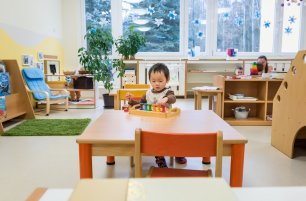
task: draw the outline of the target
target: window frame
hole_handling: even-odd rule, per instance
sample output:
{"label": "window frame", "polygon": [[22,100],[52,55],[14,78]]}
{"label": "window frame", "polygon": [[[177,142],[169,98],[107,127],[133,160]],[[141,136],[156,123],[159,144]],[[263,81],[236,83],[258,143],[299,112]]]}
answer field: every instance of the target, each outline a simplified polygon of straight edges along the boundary
{"label": "window frame", "polygon": [[[180,0],[180,47],[179,52],[140,52],[135,56],[140,59],[184,59],[188,58],[188,27],[189,23],[188,16],[188,0]],[[207,14],[206,37],[205,52],[201,52],[198,58],[201,59],[215,58],[225,59],[226,56],[225,52],[217,52],[217,24],[216,24],[218,15],[217,12],[217,1],[213,0],[207,0]],[[270,58],[277,57],[286,57],[293,58],[296,54],[296,52],[288,53],[290,52],[281,52],[282,43],[281,45],[283,30],[282,32],[283,14],[283,9],[277,9],[275,13],[274,42],[272,52],[238,52],[238,58],[254,58],[263,54]],[[117,9],[112,9],[111,17],[112,21],[117,23],[112,23],[112,34],[116,40],[122,34],[123,30],[121,9],[122,11],[122,0],[111,0],[111,7]],[[81,0],[82,14],[81,13],[82,21],[81,26],[82,40],[82,44],[86,46],[86,42],[83,37],[86,32],[86,27],[85,0]],[[306,48],[306,27],[301,24],[300,28],[299,49]],[[301,18],[302,22],[306,20],[306,5],[302,5]],[[120,55],[116,51],[115,47],[113,46],[111,58],[118,58]],[[275,0],[276,8],[281,5],[282,0]]]}

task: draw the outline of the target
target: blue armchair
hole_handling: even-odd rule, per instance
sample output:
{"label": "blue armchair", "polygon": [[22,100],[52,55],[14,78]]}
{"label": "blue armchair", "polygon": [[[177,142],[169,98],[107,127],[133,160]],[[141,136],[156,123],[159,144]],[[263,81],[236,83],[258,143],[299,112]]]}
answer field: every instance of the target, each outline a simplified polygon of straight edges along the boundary
{"label": "blue armchair", "polygon": [[[68,111],[68,91],[64,89],[50,89],[46,83],[45,84],[44,76],[43,72],[40,69],[36,68],[25,68],[23,69],[22,70],[22,75],[25,81],[30,92],[32,92],[33,97],[36,102],[42,102],[46,104],[46,115],[48,116],[50,112],[50,105],[53,104],[57,104],[64,103],[65,105],[65,110]],[[58,91],[58,93],[57,94],[50,92],[53,91]]]}

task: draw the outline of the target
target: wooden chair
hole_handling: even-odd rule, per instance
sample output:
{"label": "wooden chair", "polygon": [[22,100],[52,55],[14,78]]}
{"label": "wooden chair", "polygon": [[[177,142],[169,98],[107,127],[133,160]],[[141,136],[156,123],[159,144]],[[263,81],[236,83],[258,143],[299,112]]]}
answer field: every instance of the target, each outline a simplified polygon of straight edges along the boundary
{"label": "wooden chair", "polygon": [[123,87],[126,89],[149,89],[150,87],[150,85],[148,84],[127,84]]}
{"label": "wooden chair", "polygon": [[[195,157],[212,156],[216,156],[215,177],[222,177],[222,166],[223,144],[223,135],[221,131],[214,133],[159,133],[147,131],[143,131],[140,129],[136,129],[135,134],[135,177],[142,177],[142,155],[151,156],[180,156]],[[151,167],[149,174],[150,177],[207,177],[212,175],[210,170],[193,170],[185,169],[165,168],[161,168]]]}
{"label": "wooden chair", "polygon": [[129,89],[118,89],[117,92],[117,97],[116,95],[117,100],[116,101],[118,105],[119,110],[122,109],[121,106],[121,101],[126,101],[126,95],[127,93],[131,93],[134,97],[135,100],[140,100],[143,95],[145,95],[148,89],[144,88],[131,88]]}
{"label": "wooden chair", "polygon": [[[25,68],[23,69],[22,70],[22,75],[29,91],[31,92],[36,103],[37,102],[42,102],[46,104],[46,115],[48,116],[50,112],[50,105],[53,104],[59,104],[64,103],[65,105],[65,111],[68,111],[68,94],[67,90],[63,89],[50,89],[48,85],[45,83],[44,76],[43,72],[40,69],[36,68]],[[51,92],[53,91],[57,91],[57,93]]]}

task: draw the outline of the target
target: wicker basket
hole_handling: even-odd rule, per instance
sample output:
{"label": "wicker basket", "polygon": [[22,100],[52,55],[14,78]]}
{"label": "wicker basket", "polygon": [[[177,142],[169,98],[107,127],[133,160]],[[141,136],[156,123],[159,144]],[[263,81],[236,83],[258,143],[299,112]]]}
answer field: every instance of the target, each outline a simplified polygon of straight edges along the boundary
{"label": "wicker basket", "polygon": [[66,75],[75,75],[76,71],[75,70],[73,71],[63,71],[63,74]]}

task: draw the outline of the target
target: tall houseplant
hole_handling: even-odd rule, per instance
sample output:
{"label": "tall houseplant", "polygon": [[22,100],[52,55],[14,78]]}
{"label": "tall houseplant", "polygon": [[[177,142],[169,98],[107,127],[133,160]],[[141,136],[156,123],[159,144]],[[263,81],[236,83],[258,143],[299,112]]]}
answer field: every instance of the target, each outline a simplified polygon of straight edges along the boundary
{"label": "tall houseplant", "polygon": [[87,41],[87,48],[83,47],[79,48],[78,52],[79,60],[82,66],[93,75],[96,81],[102,81],[105,89],[109,92],[113,89],[114,78],[115,74],[118,77],[122,77],[124,72],[124,64],[122,59],[109,59],[109,51],[114,43],[112,35],[109,29],[101,28],[89,28],[85,36],[84,37]]}
{"label": "tall houseplant", "polygon": [[129,55],[133,60],[135,57],[135,55],[139,50],[141,46],[144,46],[146,41],[144,35],[139,32],[135,31],[135,27],[134,26],[130,26],[127,33],[126,33],[118,39],[115,42],[116,47],[119,54],[122,54],[125,59],[129,59]]}

